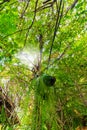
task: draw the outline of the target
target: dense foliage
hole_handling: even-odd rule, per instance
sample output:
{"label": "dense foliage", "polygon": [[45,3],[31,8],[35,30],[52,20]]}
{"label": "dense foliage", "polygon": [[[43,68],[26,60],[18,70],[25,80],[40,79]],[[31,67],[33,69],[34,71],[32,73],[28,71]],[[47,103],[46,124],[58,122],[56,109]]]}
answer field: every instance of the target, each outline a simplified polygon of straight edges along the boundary
{"label": "dense foliage", "polygon": [[[17,113],[20,123],[11,123],[11,118],[6,116],[5,110],[7,110],[5,105],[2,105],[0,100],[0,128],[7,130],[69,130],[74,130],[78,126],[82,126],[87,120],[86,118],[87,114],[87,66],[87,8],[87,4],[86,0],[53,0],[55,1],[47,0],[1,0],[0,3],[0,85],[3,90],[4,94],[10,98],[15,105],[15,112]],[[0,92],[0,97],[2,94]]]}

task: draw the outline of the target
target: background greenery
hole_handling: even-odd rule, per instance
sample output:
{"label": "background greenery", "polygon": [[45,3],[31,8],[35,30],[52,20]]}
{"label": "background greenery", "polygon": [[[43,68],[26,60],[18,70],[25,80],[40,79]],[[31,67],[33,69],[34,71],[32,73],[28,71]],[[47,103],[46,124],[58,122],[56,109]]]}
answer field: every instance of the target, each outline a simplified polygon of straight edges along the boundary
{"label": "background greenery", "polygon": [[[11,125],[1,120],[1,126],[6,130],[68,130],[74,130],[77,126],[81,126],[82,122],[83,116],[87,115],[87,4],[86,0],[64,0],[66,1],[58,0],[55,2],[49,1],[44,4],[44,0],[18,0],[3,1],[1,0],[0,3],[0,85],[4,90],[4,91],[12,100],[15,104],[15,111],[16,111],[20,121],[20,124]],[[56,81],[53,87],[49,87],[44,85],[43,78],[44,74],[56,77]],[[41,95],[45,94],[47,95],[47,99],[44,100]],[[2,112],[0,118],[4,120],[4,116]]]}

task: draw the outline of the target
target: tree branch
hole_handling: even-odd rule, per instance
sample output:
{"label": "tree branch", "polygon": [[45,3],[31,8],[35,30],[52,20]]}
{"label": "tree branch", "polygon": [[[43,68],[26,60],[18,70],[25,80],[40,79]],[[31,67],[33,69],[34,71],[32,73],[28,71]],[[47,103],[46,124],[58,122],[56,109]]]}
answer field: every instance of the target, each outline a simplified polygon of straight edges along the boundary
{"label": "tree branch", "polygon": [[[64,6],[64,4],[62,0],[60,2],[59,8],[58,6],[57,9],[58,12],[55,26],[54,33],[51,46],[50,48],[50,52],[48,60],[48,65],[49,67],[50,58],[51,60],[51,55],[53,47],[54,42],[56,35],[57,32],[59,28],[60,22],[62,17]],[[62,11],[61,9],[62,7]]]}

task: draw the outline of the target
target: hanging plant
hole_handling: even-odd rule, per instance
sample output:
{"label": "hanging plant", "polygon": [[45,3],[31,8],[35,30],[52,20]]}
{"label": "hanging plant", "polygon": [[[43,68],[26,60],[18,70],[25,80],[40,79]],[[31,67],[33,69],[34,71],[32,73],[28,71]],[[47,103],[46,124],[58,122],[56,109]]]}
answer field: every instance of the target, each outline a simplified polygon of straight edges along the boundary
{"label": "hanging plant", "polygon": [[54,94],[55,96],[54,91],[54,84],[56,80],[56,78],[52,76],[45,74],[44,74],[40,76],[36,79],[36,83],[34,87],[35,87],[35,92],[34,103],[33,118],[33,128],[31,129],[36,130],[48,129],[46,128],[48,127],[52,127],[52,125],[51,125],[54,120],[53,120],[55,111],[54,112],[55,107],[54,102],[55,104],[54,96],[55,98]]}

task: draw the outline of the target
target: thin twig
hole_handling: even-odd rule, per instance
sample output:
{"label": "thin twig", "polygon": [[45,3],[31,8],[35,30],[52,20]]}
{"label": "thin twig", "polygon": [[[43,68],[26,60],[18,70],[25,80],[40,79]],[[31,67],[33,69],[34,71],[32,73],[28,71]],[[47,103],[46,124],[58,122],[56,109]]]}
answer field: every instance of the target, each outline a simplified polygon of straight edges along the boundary
{"label": "thin twig", "polygon": [[47,1],[42,3],[44,4],[36,9],[37,13],[39,11],[41,11],[45,9],[53,6],[56,1],[57,0],[52,0],[54,1]]}
{"label": "thin twig", "polygon": [[27,31],[25,40],[24,45],[25,46],[29,32],[30,29],[33,25],[35,20],[36,14],[36,10],[38,2],[38,0],[36,0],[35,5],[35,10],[33,20],[31,24],[28,28],[28,31]]}
{"label": "thin twig", "polygon": [[3,36],[3,40],[4,39],[8,37],[17,33],[20,33],[21,31],[25,31],[29,28],[23,28],[25,29],[21,29],[14,32],[5,36]]}
{"label": "thin twig", "polygon": [[76,4],[78,1],[79,0],[74,0],[74,1],[67,9],[64,15],[66,15],[67,14],[69,10],[73,9]]}
{"label": "thin twig", "polygon": [[43,9],[42,6],[37,9],[36,11],[38,12],[44,10],[44,9],[52,7],[52,5],[46,5],[48,6],[43,6]]}
{"label": "thin twig", "polygon": [[55,59],[50,65],[53,65],[55,62],[60,61],[65,54],[67,50],[67,49],[71,46],[67,45],[63,52],[58,56],[59,57]]}
{"label": "thin twig", "polygon": [[24,18],[23,17],[29,5],[30,0],[28,0],[24,10],[23,11],[20,18]]}
{"label": "thin twig", "polygon": [[50,64],[42,70],[42,72],[49,68],[51,66],[56,62],[61,60],[65,54],[67,50],[70,46],[70,44],[68,44],[62,53]]}

